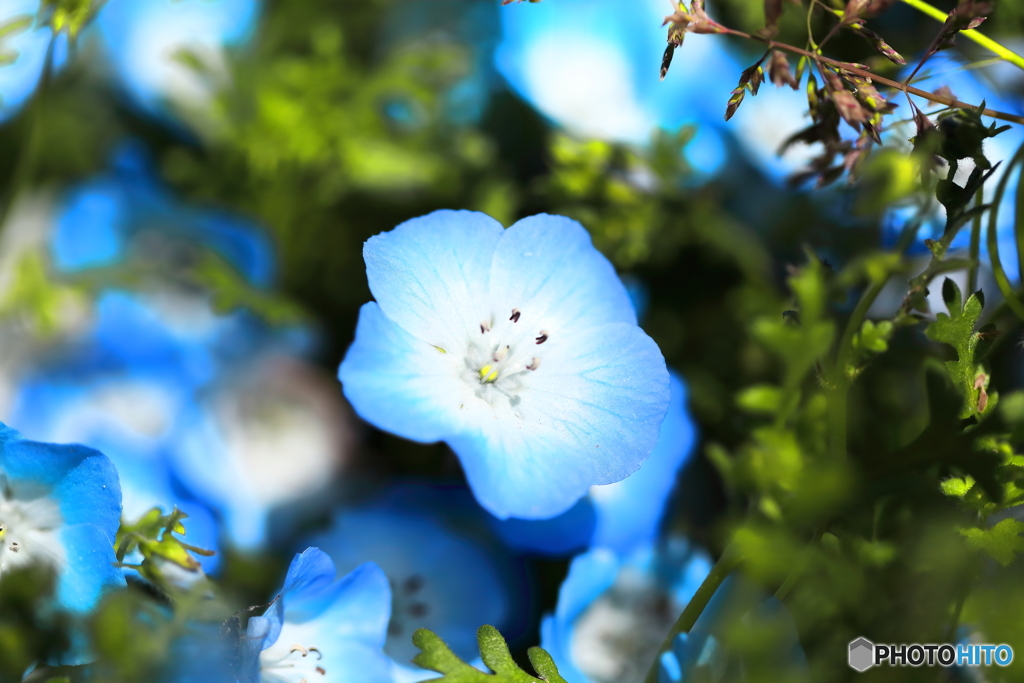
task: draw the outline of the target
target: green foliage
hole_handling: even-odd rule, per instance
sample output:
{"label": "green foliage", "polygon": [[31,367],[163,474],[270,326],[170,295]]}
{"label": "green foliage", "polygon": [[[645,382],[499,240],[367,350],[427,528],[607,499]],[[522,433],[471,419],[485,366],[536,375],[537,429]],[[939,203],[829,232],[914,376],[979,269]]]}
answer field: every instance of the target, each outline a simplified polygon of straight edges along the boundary
{"label": "green foliage", "polygon": [[43,0],[42,4],[43,8],[48,14],[48,22],[55,33],[67,32],[71,39],[75,39],[88,23],[92,21],[107,0]]}
{"label": "green foliage", "polygon": [[974,293],[964,302],[959,288],[953,280],[946,278],[943,283],[942,291],[949,313],[937,313],[937,320],[928,326],[925,334],[932,340],[948,344],[956,350],[958,360],[946,362],[946,366],[954,383],[964,391],[965,403],[960,417],[965,418],[975,415],[983,415],[995,407],[998,400],[998,393],[987,394],[989,377],[982,366],[975,361],[976,350],[983,333],[974,329],[982,312],[984,299],[981,291]]}
{"label": "green foliage", "polygon": [[40,337],[50,336],[58,330],[69,308],[80,306],[85,303],[85,293],[79,288],[59,281],[51,275],[41,254],[33,249],[21,254],[10,274],[9,284],[0,298],[0,318],[17,317],[28,321]]}
{"label": "green foliage", "polygon": [[422,650],[412,661],[419,666],[443,674],[437,681],[447,683],[567,683],[560,675],[554,662],[546,651],[539,647],[531,647],[527,654],[539,677],[534,677],[523,670],[515,663],[501,634],[493,626],[485,625],[478,628],[477,637],[482,660],[494,673],[485,673],[460,660],[437,635],[426,629],[418,629],[413,635],[413,643]]}
{"label": "green foliage", "polygon": [[34,663],[61,655],[70,644],[69,635],[70,620],[66,614],[54,613],[51,603],[56,582],[55,572],[45,567],[25,567],[17,569],[5,569],[0,584],[0,681],[21,681],[23,676]]}
{"label": "green foliage", "polygon": [[976,550],[983,551],[1004,566],[1009,565],[1018,553],[1024,551],[1024,536],[1019,535],[1024,531],[1024,523],[1014,519],[1005,519],[986,529],[970,528],[961,530],[961,534],[965,537],[969,546]]}
{"label": "green foliage", "polygon": [[210,251],[205,251],[191,269],[188,276],[196,285],[211,293],[213,308],[220,313],[225,313],[238,308],[248,309],[272,325],[301,324],[306,318],[306,314],[295,304],[278,294],[254,287],[224,260]]}

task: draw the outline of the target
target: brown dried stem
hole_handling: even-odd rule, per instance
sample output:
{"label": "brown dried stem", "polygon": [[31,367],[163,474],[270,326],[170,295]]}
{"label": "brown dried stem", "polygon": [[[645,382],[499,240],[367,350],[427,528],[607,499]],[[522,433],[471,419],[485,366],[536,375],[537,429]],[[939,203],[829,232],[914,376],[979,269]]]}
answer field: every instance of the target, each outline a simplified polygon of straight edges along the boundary
{"label": "brown dried stem", "polygon": [[[718,32],[736,36],[763,43],[770,48],[779,49],[804,56],[820,64],[826,64],[863,77],[880,84],[948,107],[976,111],[979,107],[961,101],[955,98],[930,92],[880,76],[852,64],[831,58],[797,47],[719,25],[717,25]],[[992,118],[1024,125],[1024,117],[986,108],[981,114]]]}

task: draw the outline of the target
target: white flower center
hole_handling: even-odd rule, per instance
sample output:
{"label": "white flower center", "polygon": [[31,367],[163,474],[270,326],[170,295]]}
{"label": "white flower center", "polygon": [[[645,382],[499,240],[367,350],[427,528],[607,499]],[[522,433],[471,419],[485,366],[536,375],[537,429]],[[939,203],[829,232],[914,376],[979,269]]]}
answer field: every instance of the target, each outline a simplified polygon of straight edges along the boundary
{"label": "white flower center", "polygon": [[627,569],[622,572],[614,585],[591,604],[577,620],[570,639],[571,656],[581,671],[597,683],[641,683],[665,633],[669,630],[682,608],[664,589],[648,577]]}
{"label": "white flower center", "polygon": [[318,648],[298,644],[286,645],[280,641],[260,653],[261,673],[270,674],[290,683],[311,683],[318,678],[326,675],[326,670],[320,664],[323,657],[322,653]]}
{"label": "white flower center", "polygon": [[0,576],[9,569],[36,563],[41,563],[56,567],[62,566],[65,561],[64,549],[59,537],[60,528],[63,522],[58,503],[45,495],[28,498],[19,498],[15,496],[5,474],[0,473]]}
{"label": "white flower center", "polygon": [[472,386],[476,396],[492,404],[501,399],[507,399],[513,408],[519,403],[520,393],[528,381],[528,376],[540,368],[545,347],[550,337],[548,331],[539,327],[518,308],[513,308],[508,315],[494,315],[490,318],[480,322],[478,331],[471,332],[464,356],[465,364],[463,379]]}

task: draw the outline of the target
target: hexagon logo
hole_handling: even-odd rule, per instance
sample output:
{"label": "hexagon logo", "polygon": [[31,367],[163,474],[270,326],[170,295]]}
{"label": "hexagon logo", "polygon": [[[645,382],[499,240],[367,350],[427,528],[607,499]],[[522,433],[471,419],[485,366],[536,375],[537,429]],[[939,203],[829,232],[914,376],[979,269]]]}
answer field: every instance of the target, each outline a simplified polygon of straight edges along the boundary
{"label": "hexagon logo", "polygon": [[873,666],[874,648],[874,644],[863,637],[860,637],[849,643],[849,649],[848,660],[849,666],[859,672],[862,672]]}

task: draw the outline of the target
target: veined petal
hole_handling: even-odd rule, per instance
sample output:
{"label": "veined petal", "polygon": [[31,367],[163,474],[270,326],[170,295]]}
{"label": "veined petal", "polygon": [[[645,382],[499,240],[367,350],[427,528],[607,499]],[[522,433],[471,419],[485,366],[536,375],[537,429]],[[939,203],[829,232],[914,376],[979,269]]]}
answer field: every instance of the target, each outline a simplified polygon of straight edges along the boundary
{"label": "veined petal", "polygon": [[498,222],[482,213],[444,210],[405,222],[391,231],[372,237],[366,242],[363,252],[370,289],[383,312],[410,334],[430,344],[451,350],[457,342],[464,344],[468,334],[490,315],[486,294],[495,246],[505,230]]}
{"label": "veined petal", "polygon": [[305,598],[319,595],[329,588],[336,578],[336,568],[330,557],[318,548],[310,547],[301,553],[297,554],[290,565],[281,591],[282,599],[289,603],[289,618],[293,621],[292,604],[298,612],[298,606]]}
{"label": "veined petal", "polygon": [[105,590],[126,585],[123,571],[115,565],[116,559],[111,541],[105,532],[90,524],[77,524],[63,527],[60,533],[65,552],[65,562],[60,568],[57,595],[58,603],[65,609],[75,612],[84,612],[93,608]]}
{"label": "veined petal", "polygon": [[345,395],[361,417],[377,427],[415,441],[428,442],[440,440],[457,430],[462,420],[458,408],[472,396],[471,388],[459,376],[459,364],[464,362],[462,354],[446,353],[415,337],[385,315],[377,303],[371,302],[361,308],[354,341],[339,369],[339,375]]}
{"label": "veined petal", "polygon": [[518,324],[544,329],[552,335],[559,336],[567,332],[588,329],[601,324],[619,322],[637,324],[636,313],[626,290],[610,262],[593,247],[589,233],[577,222],[565,217],[542,214],[522,219],[505,231],[495,250],[490,273],[490,299],[496,311],[520,309],[522,317]]}
{"label": "veined petal", "polygon": [[3,440],[0,450],[0,473],[5,473],[16,498],[33,498],[43,495],[52,496],[59,504],[64,523],[68,525],[91,524],[106,535],[108,545],[112,544],[120,522],[121,510],[121,495],[117,472],[108,458],[98,451],[81,445],[54,444],[24,440],[16,431],[6,428],[0,436]]}
{"label": "veined petal", "polygon": [[615,322],[562,340],[547,350],[543,366],[533,374],[517,401],[500,402],[484,408],[470,406],[478,430],[466,431],[448,441],[461,459],[468,479],[481,504],[498,517],[547,518],[564,512],[588,491],[590,484],[606,484],[621,480],[637,469],[654,447],[669,403],[669,376],[657,344],[635,325]]}
{"label": "veined petal", "polygon": [[336,578],[336,570],[334,564],[328,556],[317,548],[309,548],[305,551],[296,555],[290,565],[282,588],[276,599],[263,616],[265,623],[260,625],[263,640],[268,646],[277,641],[285,619],[295,620],[296,615],[311,619],[328,607],[329,601],[322,598]]}
{"label": "veined petal", "polygon": [[593,487],[589,493],[597,512],[597,523],[592,542],[594,546],[608,547],[623,553],[655,537],[670,494],[675,485],[678,472],[691,453],[696,437],[694,422],[687,412],[686,401],[686,388],[678,374],[671,372],[671,400],[666,417],[661,427],[658,441],[651,453],[638,470],[622,481],[607,485]]}

